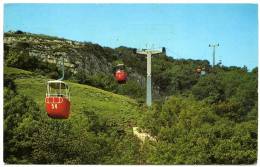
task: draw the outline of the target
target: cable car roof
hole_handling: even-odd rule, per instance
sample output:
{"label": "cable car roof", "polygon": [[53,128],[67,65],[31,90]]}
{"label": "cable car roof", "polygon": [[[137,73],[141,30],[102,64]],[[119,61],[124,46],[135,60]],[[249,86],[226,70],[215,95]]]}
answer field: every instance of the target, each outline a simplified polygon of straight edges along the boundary
{"label": "cable car roof", "polygon": [[48,81],[47,84],[52,88],[57,89],[61,88],[59,89],[68,89],[68,85],[64,82],[59,80],[51,80],[53,81]]}
{"label": "cable car roof", "polygon": [[117,64],[117,66],[124,66],[124,64]]}

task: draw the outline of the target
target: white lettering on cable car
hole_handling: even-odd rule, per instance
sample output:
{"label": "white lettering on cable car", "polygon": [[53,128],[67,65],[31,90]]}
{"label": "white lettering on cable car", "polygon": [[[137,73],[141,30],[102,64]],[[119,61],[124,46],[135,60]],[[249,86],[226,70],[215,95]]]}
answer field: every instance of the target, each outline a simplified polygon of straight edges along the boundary
{"label": "white lettering on cable car", "polygon": [[53,102],[51,106],[52,106],[52,109],[57,109],[57,107],[58,109],[57,104],[53,104]]}

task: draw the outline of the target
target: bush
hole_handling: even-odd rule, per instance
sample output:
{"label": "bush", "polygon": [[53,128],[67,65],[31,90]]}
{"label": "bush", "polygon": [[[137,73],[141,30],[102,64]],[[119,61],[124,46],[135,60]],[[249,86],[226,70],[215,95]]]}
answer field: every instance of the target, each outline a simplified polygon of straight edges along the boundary
{"label": "bush", "polygon": [[213,74],[210,74],[205,77],[201,77],[196,85],[192,87],[192,93],[194,97],[198,100],[203,100],[205,99],[210,104],[219,102],[225,100],[224,92],[224,88],[222,84],[221,83],[220,79],[217,75]]}
{"label": "bush", "polygon": [[27,97],[22,95],[18,95],[8,88],[5,88],[4,105],[4,161],[9,164],[22,163],[32,163],[32,159],[31,154],[33,150],[33,135],[38,129],[39,113],[39,109],[37,105],[34,101]]}

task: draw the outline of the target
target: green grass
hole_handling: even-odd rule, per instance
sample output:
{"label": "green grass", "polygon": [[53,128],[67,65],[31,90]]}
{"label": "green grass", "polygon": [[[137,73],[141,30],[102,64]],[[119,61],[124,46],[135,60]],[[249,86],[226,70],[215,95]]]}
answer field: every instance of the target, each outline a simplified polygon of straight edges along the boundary
{"label": "green grass", "polygon": [[[131,130],[132,126],[136,126],[136,125],[142,116],[142,113],[138,106],[138,103],[134,100],[128,97],[119,95],[89,86],[75,83],[67,81],[64,81],[70,86],[71,92],[71,114],[68,120],[73,122],[76,121],[83,122],[83,108],[93,111],[98,114],[102,118],[115,123],[123,127],[128,131]],[[17,93],[25,95],[31,97],[40,106],[41,112],[45,112],[44,106],[46,90],[46,84],[49,79],[40,75],[30,72],[14,68],[8,67],[4,67],[4,74],[12,77],[14,80],[17,87]],[[46,113],[46,119],[52,119],[47,117]]]}
{"label": "green grass", "polygon": [[32,77],[34,74],[32,72],[23,70],[21,69],[14,68],[8,67],[5,66],[4,69],[4,74],[6,75],[18,77],[24,76],[28,76]]}

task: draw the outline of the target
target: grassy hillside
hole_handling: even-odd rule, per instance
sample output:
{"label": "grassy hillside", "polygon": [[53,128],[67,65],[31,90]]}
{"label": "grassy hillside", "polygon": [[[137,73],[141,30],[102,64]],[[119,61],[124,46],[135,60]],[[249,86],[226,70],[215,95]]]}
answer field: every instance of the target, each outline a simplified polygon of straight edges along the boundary
{"label": "grassy hillside", "polygon": [[[82,108],[87,107],[90,111],[94,111],[100,116],[106,119],[114,120],[121,125],[130,129],[131,127],[136,125],[142,114],[135,100],[129,98],[124,96],[119,95],[89,86],[65,81],[69,84],[71,92],[71,116],[69,119],[73,120],[76,119],[80,119],[82,113],[80,112]],[[14,79],[17,89],[18,93],[24,95],[31,97],[40,107],[42,112],[44,112],[44,104],[46,89],[46,84],[49,79],[40,75],[35,74],[31,72],[15,68],[5,67],[4,70],[4,74]]]}

